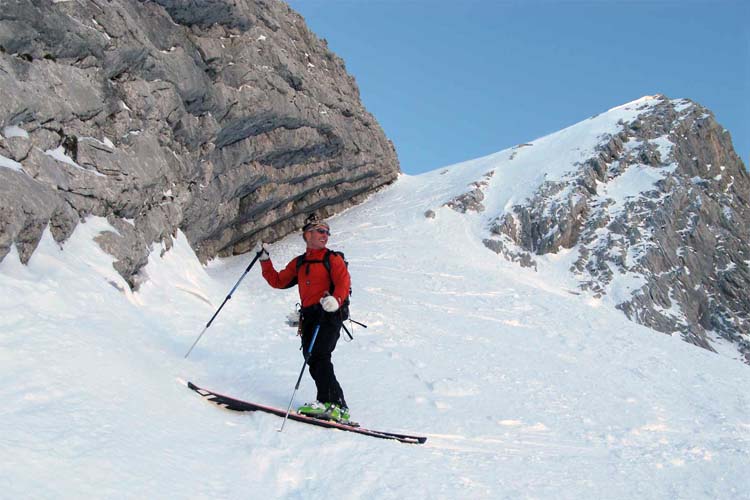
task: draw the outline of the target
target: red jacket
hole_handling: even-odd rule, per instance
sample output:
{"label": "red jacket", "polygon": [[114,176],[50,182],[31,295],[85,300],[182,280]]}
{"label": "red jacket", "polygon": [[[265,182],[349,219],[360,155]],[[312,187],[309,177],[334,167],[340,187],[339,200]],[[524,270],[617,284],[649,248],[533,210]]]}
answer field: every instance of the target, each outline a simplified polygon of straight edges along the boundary
{"label": "red jacket", "polygon": [[330,291],[332,278],[334,286],[332,295],[337,299],[340,306],[348,298],[351,280],[347,267],[342,257],[334,253],[330,254],[330,275],[322,261],[327,249],[306,250],[305,261],[321,261],[321,262],[306,262],[297,270],[297,258],[291,260],[282,271],[277,272],[270,260],[261,261],[262,275],[269,285],[275,288],[288,288],[296,276],[302,307],[307,307],[317,304],[324,295]]}

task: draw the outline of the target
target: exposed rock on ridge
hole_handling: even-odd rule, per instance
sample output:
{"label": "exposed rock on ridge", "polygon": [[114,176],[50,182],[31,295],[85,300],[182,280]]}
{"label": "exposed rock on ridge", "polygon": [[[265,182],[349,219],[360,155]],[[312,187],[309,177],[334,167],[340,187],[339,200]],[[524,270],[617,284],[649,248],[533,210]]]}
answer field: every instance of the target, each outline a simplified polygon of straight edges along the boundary
{"label": "exposed rock on ridge", "polygon": [[483,189],[487,187],[489,180],[494,176],[494,171],[490,171],[484,175],[482,180],[474,182],[470,184],[471,190],[461,195],[455,197],[444,204],[445,205],[460,213],[465,213],[470,211],[477,212],[482,212],[486,209],[482,203],[485,197]]}
{"label": "exposed rock on ridge", "polygon": [[126,0],[51,3],[20,0],[5,3],[0,11],[0,253],[2,260],[14,244],[23,262],[28,261],[46,226],[58,242],[66,240],[80,220],[89,214],[107,217],[119,233],[104,233],[98,243],[116,257],[115,267],[134,287],[153,243],[160,242],[169,249],[174,231],[182,229],[201,260],[246,251],[257,239],[273,240],[299,228],[306,214],[315,209],[325,217],[362,200],[368,193],[396,179],[399,168],[395,150],[371,115],[362,106],[355,80],[347,74],[343,62],[307,29],[302,18],[280,1],[168,0],[148,1]]}
{"label": "exposed rock on ridge", "polygon": [[[750,364],[750,215],[750,176],[733,148],[730,135],[706,109],[690,101],[661,98],[647,105],[635,121],[620,124],[620,133],[602,138],[597,155],[579,164],[561,181],[545,182],[530,199],[494,220],[490,229],[494,236],[485,242],[491,249],[532,266],[534,256],[577,246],[580,253],[571,270],[580,279],[581,287],[600,295],[611,294],[616,280],[627,279],[634,284],[632,294],[617,305],[630,319],[665,333],[678,332],[689,342],[711,350],[730,342]],[[654,180],[650,189],[617,201],[609,191],[614,182],[628,177],[635,179],[651,176]]]}

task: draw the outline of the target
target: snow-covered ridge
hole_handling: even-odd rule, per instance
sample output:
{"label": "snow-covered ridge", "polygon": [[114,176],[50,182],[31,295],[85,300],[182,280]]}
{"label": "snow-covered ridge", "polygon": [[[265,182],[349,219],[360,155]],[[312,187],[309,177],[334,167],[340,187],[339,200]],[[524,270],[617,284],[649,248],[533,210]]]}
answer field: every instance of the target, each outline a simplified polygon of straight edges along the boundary
{"label": "snow-covered ridge", "polygon": [[581,163],[595,156],[604,138],[617,135],[622,129],[622,123],[629,123],[659,104],[660,96],[639,99],[544,137],[482,158],[461,163],[429,173],[424,176],[443,175],[452,180],[453,188],[460,192],[464,186],[480,180],[486,173],[494,168],[501,170],[484,192],[486,197],[493,200],[493,206],[487,208],[487,212],[498,211],[532,198],[542,181],[553,182],[563,180],[577,173]]}
{"label": "snow-covered ridge", "polygon": [[[736,298],[745,285],[750,285],[750,270],[743,264],[743,256],[750,254],[748,231],[730,222],[749,215],[750,183],[745,169],[722,130],[705,109],[686,99],[669,100],[663,96],[647,96],[532,142],[451,169],[466,175],[471,190],[452,197],[449,204],[456,207],[456,200],[481,200],[479,219],[486,229],[483,239],[490,249],[523,266],[538,268],[541,255],[566,253],[564,261],[581,287],[623,310],[630,318],[666,333],[679,333],[689,342],[711,349],[715,337],[735,344],[737,351],[733,356],[750,362],[750,343],[745,335],[750,319],[750,300]],[[714,262],[685,258],[685,248],[699,255],[713,255],[712,243],[694,233],[702,227],[735,250]],[[493,179],[479,187],[479,173],[491,170]]]}

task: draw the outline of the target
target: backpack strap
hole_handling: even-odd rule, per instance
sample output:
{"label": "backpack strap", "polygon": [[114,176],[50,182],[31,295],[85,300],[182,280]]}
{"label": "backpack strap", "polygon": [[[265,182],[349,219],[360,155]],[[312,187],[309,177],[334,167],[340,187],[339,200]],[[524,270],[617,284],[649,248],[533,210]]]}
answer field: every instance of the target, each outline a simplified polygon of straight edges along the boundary
{"label": "backpack strap", "polygon": [[309,268],[310,264],[318,263],[322,263],[326,268],[328,272],[330,278],[330,267],[329,254],[330,250],[328,250],[324,256],[322,260],[306,260],[306,254],[302,254],[296,258],[296,269],[298,274],[303,265],[307,263],[306,273],[309,274]]}
{"label": "backpack strap", "polygon": [[[296,257],[296,263],[295,263],[297,275],[291,280],[289,284],[284,287],[285,289],[290,288],[298,284],[298,275],[303,265],[307,264],[306,272],[309,273],[309,264],[322,263],[328,272],[330,284],[329,293],[333,294],[335,287],[332,276],[330,259],[332,254],[336,255],[341,257],[347,267],[348,265],[343,252],[328,249],[321,260],[306,260],[306,252]],[[349,299],[348,297],[343,306],[349,306]],[[350,296],[352,291],[350,286],[349,294]]]}
{"label": "backpack strap", "polygon": [[[321,260],[306,260],[306,253],[299,255],[296,259],[295,265],[296,269],[296,275],[285,288],[290,288],[298,284],[298,278],[300,270],[307,263],[306,273],[309,273],[309,264],[322,263],[328,272],[330,284],[328,292],[332,295],[335,289],[335,285],[332,276],[330,259],[332,254],[340,257],[348,269],[348,263],[343,252],[328,249]],[[349,291],[349,295],[339,309],[337,314],[349,338],[353,340],[353,336],[343,323],[345,320],[350,319],[349,314],[350,297],[352,292],[351,285]],[[367,326],[352,320],[353,322],[365,327]]]}
{"label": "backpack strap", "polygon": [[330,253],[335,253],[328,249],[322,260],[306,260],[306,253],[300,255],[295,258],[295,262],[296,274],[292,280],[287,285],[282,288],[286,289],[291,288],[297,285],[299,281],[298,278],[299,272],[303,265],[307,264],[306,272],[309,273],[309,265],[315,263],[322,263],[328,272],[331,283],[331,288],[333,288],[333,282],[331,274],[330,257]]}
{"label": "backpack strap", "polygon": [[300,268],[304,262],[305,254],[302,254],[295,258],[296,262],[296,273],[293,279],[285,286],[282,288],[287,289],[292,288],[298,284],[298,276]]}

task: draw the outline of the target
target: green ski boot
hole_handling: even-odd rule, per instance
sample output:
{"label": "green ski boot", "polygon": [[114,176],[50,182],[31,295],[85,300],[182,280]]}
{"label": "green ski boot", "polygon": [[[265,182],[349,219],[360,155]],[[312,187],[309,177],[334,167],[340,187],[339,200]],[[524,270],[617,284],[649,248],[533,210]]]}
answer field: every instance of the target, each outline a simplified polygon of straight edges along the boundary
{"label": "green ski boot", "polygon": [[322,403],[316,400],[315,402],[306,404],[298,408],[297,412],[302,415],[320,419],[329,420],[345,424],[350,424],[350,414],[348,408],[331,403]]}
{"label": "green ski boot", "polygon": [[[328,411],[330,415],[329,419],[344,424],[350,424],[350,416],[349,409],[336,404],[330,404]],[[326,405],[329,406],[328,402]]]}
{"label": "green ski boot", "polygon": [[325,404],[318,401],[315,401],[311,403],[306,403],[298,408],[297,413],[307,416],[317,418],[328,418],[324,416],[328,410],[328,404]]}

